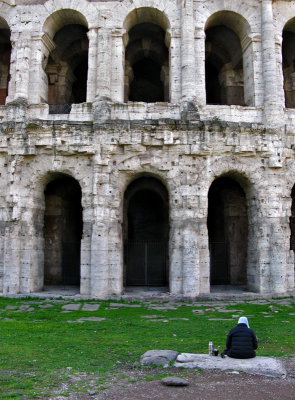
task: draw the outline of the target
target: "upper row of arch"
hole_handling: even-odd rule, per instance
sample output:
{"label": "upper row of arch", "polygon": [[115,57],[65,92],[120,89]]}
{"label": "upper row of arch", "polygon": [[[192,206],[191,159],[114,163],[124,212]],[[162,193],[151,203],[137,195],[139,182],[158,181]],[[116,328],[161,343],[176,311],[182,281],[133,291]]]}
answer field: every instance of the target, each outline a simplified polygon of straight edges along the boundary
{"label": "upper row of arch", "polygon": [[[83,17],[88,28],[98,27],[99,22],[103,21],[111,26],[132,28],[126,25],[128,16],[134,10],[145,7],[153,8],[159,10],[163,15],[167,28],[174,27],[176,19],[179,13],[178,2],[169,0],[158,1],[156,0],[127,0],[119,3],[114,8],[110,8],[110,14],[108,14],[108,21],[105,21],[104,10],[100,10],[86,0],[81,0],[78,2],[74,0],[65,0],[61,2],[58,0],[49,0],[43,5],[34,5],[33,8],[37,12],[40,19],[40,26],[43,27],[48,19],[57,11],[65,9],[71,9],[80,13]],[[206,28],[206,24],[212,15],[220,11],[225,11],[234,12],[240,16],[242,22],[246,23],[248,35],[255,32],[260,32],[260,18],[257,18],[259,13],[253,12],[253,8],[260,8],[260,2],[253,1],[246,5],[241,4],[237,2],[217,0],[214,2],[205,2],[201,4],[201,11],[197,10],[197,15],[198,27],[202,29]],[[2,22],[5,21],[5,27],[11,28],[15,22],[25,22],[20,17],[19,9],[25,8],[21,5],[14,7],[9,6],[6,2],[0,2],[0,28]],[[290,18],[290,9],[291,5],[285,3],[284,7],[280,7],[280,1],[272,7],[279,7],[280,17],[274,20],[278,32],[282,30]],[[245,27],[238,24],[235,29],[241,29],[241,33],[244,32]]]}
{"label": "upper row of arch", "polygon": [[[41,18],[39,26],[42,26],[42,31],[47,31],[51,24],[49,21],[57,11],[61,11],[65,9],[71,9],[79,12],[84,20],[85,25],[89,28],[98,27],[100,22],[113,27],[123,27],[128,29],[132,28],[132,20],[130,13],[134,12],[138,9],[146,7],[160,11],[163,17],[156,22],[163,28],[175,27],[175,22],[179,12],[178,3],[180,2],[168,0],[159,1],[155,0],[128,0],[121,2],[114,7],[107,16],[106,20],[105,10],[99,10],[92,4],[85,0],[78,1],[72,0],[64,0],[62,3],[58,0],[49,0],[43,5],[34,5],[34,11],[38,11],[38,16]],[[260,8],[260,2],[254,1],[246,5],[241,4],[237,2],[217,0],[214,2],[205,2],[201,4],[201,11],[197,10],[197,18],[198,28],[205,29],[210,22],[210,18],[216,13],[223,11],[233,12],[237,14],[240,20],[234,23],[235,30],[238,35],[251,34],[260,32],[260,18],[256,17],[260,14],[253,12],[253,8]],[[24,6],[11,7],[7,2],[1,2],[0,7],[0,28],[11,28],[15,22],[24,22],[20,18],[21,13],[18,10]],[[278,2],[272,6],[279,9],[280,18],[274,20],[277,32],[281,32],[290,19],[290,8],[292,5],[285,3],[282,8]]]}
{"label": "upper row of arch", "polygon": [[[249,42],[247,36],[252,41],[256,33],[259,37],[260,23],[256,17],[242,6],[238,11],[234,7],[220,9],[221,2],[217,0],[214,7],[205,4],[202,10],[198,15],[197,29],[208,33],[208,46],[206,50],[207,63],[206,68],[206,78],[207,90],[211,84],[213,96],[207,93],[207,102],[220,104],[219,98],[215,100],[215,85],[221,85],[220,81],[231,79],[236,87],[235,91],[227,96],[224,89],[219,89],[220,93],[217,97],[238,97],[243,99],[243,85],[245,85],[245,100],[226,100],[225,103],[243,105],[257,105],[252,95],[254,84],[253,76],[243,74],[242,65],[246,61],[251,64],[253,56],[250,51],[242,60],[241,54],[247,47]],[[101,10],[100,15],[93,5],[83,2],[78,3],[73,0],[65,0],[62,9],[56,0],[52,0],[39,7],[47,8],[47,17],[40,12],[40,21],[41,32],[46,34],[52,39],[61,28],[71,24],[84,25],[88,30],[92,27],[123,28],[129,33],[136,24],[150,23],[160,26],[164,32],[177,30],[178,18],[180,11],[175,2],[162,1],[158,4],[153,0],[148,2],[139,0],[122,2],[107,13],[105,10]],[[293,78],[293,58],[286,57],[283,60],[286,92],[289,98],[285,101],[294,107]],[[227,27],[235,33],[239,39],[240,43],[226,32],[219,32],[212,31],[210,36],[208,30],[222,25]],[[159,73],[166,89],[169,84],[169,72],[166,64],[162,64],[162,69]],[[286,20],[285,29],[290,33],[295,33],[295,18]],[[220,56],[218,52],[210,56],[211,50],[219,49],[222,45],[229,54]],[[226,42],[226,35],[231,39],[238,49],[233,57],[234,50]],[[0,17],[0,28],[9,29],[9,25],[4,18]],[[223,33],[225,38],[221,44],[219,40],[211,38],[218,36]],[[125,75],[128,76],[128,72],[130,57],[125,66]],[[4,3],[0,3],[0,16],[4,8]],[[293,48],[294,39],[293,37],[288,49]],[[221,69],[220,63],[227,67]],[[191,16],[193,16],[193,7],[191,7]],[[240,14],[242,10],[246,17]],[[15,18],[10,19],[15,23]],[[147,49],[143,46],[142,51]],[[30,25],[30,21],[25,21]],[[234,74],[234,79],[230,76]],[[136,38],[137,34],[132,36]]]}
{"label": "upper row of arch", "polygon": [[[62,7],[54,0],[46,3],[42,8],[46,7],[47,13],[43,15],[42,11],[39,15],[41,31],[46,33],[53,37],[56,32],[70,20],[72,24],[76,23],[84,25],[89,29],[103,25],[110,28],[115,27],[125,28],[128,32],[137,23],[138,20],[157,24],[165,30],[172,28],[178,28],[179,26],[176,22],[176,18],[179,14],[177,7],[176,2],[166,1],[161,3],[151,0],[147,2],[139,1],[129,1],[125,3],[120,3],[107,18],[103,12],[99,13],[93,5],[81,1],[81,5],[69,0],[65,0]],[[205,29],[218,23],[219,16],[224,22],[224,13],[228,13],[226,18],[226,22],[231,29],[242,39],[245,35],[250,35],[260,30],[256,20],[244,10],[242,16],[240,7],[232,7],[227,9],[217,7],[210,9],[207,7],[202,10],[202,15],[198,14],[198,29]],[[14,24],[16,16],[10,16],[10,7],[3,2],[0,6],[0,28],[11,29]],[[144,15],[142,15],[141,9],[145,9]],[[220,11],[222,17],[217,15]],[[146,12],[148,8],[151,12]],[[71,11],[75,13],[70,14]],[[288,19],[284,22],[287,23]]]}

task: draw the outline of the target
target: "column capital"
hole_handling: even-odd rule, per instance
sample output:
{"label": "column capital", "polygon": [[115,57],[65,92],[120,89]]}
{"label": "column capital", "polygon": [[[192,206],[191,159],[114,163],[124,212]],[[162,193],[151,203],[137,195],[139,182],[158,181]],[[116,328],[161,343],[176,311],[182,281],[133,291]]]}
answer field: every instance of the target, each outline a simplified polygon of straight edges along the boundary
{"label": "column capital", "polygon": [[87,33],[87,36],[89,40],[95,39],[97,36],[98,28],[96,27],[93,27],[89,28],[89,29]]}
{"label": "column capital", "polygon": [[47,33],[44,33],[41,37],[42,42],[47,49],[49,53],[53,51],[56,47],[55,43],[53,41]]}
{"label": "column capital", "polygon": [[126,33],[126,29],[117,27],[111,30],[111,33],[112,37],[123,37]]}

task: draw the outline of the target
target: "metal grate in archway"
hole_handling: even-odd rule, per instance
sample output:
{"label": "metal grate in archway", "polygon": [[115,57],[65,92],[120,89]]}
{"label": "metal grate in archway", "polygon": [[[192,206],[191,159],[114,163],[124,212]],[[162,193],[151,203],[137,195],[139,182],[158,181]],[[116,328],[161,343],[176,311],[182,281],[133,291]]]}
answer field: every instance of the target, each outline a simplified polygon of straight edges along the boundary
{"label": "metal grate in archway", "polygon": [[167,243],[163,241],[128,241],[126,245],[127,265],[127,273],[126,280],[127,286],[165,286],[167,283]]}

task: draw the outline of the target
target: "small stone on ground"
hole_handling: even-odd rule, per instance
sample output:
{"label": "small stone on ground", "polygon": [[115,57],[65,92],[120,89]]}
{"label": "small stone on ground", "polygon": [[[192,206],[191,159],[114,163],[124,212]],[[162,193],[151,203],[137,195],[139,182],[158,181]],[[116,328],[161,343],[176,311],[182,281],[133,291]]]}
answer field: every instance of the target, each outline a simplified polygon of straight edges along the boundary
{"label": "small stone on ground", "polygon": [[190,383],[186,380],[182,378],[178,377],[166,377],[161,380],[161,383],[167,386],[188,386],[189,384]]}

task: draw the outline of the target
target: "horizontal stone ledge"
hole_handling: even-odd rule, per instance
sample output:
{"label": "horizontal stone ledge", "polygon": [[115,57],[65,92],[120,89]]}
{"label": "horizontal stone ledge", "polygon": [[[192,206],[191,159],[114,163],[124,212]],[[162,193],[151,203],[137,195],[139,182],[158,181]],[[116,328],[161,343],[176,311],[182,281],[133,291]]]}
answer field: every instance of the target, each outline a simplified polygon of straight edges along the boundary
{"label": "horizontal stone ledge", "polygon": [[258,356],[250,359],[236,359],[225,356],[225,358],[221,358],[220,356],[211,356],[204,354],[181,353],[177,357],[174,366],[184,368],[196,368],[207,370],[211,370],[216,369],[224,371],[240,371],[252,374],[256,374],[270,377],[281,378],[286,378],[286,370],[282,361],[276,358]]}

